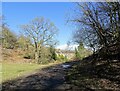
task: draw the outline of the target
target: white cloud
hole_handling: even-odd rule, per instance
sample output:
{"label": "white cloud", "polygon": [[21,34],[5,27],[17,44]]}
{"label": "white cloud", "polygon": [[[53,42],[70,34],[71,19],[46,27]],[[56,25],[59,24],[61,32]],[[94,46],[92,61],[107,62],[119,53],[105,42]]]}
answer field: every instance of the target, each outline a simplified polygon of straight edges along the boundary
{"label": "white cloud", "polygon": [[75,45],[70,45],[68,48],[67,44],[65,44],[63,45],[58,46],[55,48],[59,49],[64,50],[70,49],[68,50],[74,50],[75,48],[75,47],[79,46],[74,44]]}

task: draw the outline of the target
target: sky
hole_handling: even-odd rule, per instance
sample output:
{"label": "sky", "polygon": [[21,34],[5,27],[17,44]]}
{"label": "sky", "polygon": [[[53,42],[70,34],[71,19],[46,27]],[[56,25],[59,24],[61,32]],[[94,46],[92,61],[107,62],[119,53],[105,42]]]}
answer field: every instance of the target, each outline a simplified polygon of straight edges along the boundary
{"label": "sky", "polygon": [[67,42],[67,41],[71,39],[74,28],[75,27],[71,25],[66,23],[70,13],[71,12],[73,11],[70,11],[74,8],[74,4],[69,2],[55,2],[57,3],[53,2],[36,2],[32,3],[28,2],[3,2],[2,5],[2,15],[6,16],[5,17],[5,22],[7,22],[7,25],[8,23],[10,29],[18,35],[19,35],[20,28],[19,27],[20,25],[29,23],[30,21],[36,17],[40,17],[43,16],[43,17],[48,19],[54,23],[59,30],[58,33],[57,40],[59,41],[59,45],[57,46],[58,48],[63,47],[65,47]]}

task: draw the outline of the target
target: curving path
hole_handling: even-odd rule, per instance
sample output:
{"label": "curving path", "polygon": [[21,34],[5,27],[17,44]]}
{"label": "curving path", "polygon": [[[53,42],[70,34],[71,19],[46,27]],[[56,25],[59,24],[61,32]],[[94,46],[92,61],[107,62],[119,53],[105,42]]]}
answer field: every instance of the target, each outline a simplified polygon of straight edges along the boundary
{"label": "curving path", "polygon": [[53,90],[51,91],[55,90],[56,91],[57,89],[61,89],[66,90],[71,88],[71,86],[65,82],[65,74],[73,65],[78,64],[78,61],[72,61],[74,62],[69,62],[62,64],[61,64],[54,66],[48,67],[41,70],[37,70],[35,73],[31,74],[28,75],[17,79],[15,79],[11,81],[6,82],[2,84],[2,89],[3,91],[14,90],[23,90],[21,91],[26,90],[24,91],[29,90],[27,91],[31,90],[35,90],[36,89],[44,91]]}

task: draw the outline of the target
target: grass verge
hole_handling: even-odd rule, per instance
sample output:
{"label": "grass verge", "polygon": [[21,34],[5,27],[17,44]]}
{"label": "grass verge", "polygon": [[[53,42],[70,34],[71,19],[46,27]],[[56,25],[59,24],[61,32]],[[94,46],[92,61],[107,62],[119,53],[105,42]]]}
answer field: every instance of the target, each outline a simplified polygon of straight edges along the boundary
{"label": "grass verge", "polygon": [[5,81],[14,79],[26,74],[28,74],[34,72],[35,72],[35,70],[44,68],[50,66],[58,64],[62,63],[61,62],[57,62],[51,63],[44,65],[37,64],[33,63],[11,63],[3,62],[2,65],[2,82],[6,82]]}

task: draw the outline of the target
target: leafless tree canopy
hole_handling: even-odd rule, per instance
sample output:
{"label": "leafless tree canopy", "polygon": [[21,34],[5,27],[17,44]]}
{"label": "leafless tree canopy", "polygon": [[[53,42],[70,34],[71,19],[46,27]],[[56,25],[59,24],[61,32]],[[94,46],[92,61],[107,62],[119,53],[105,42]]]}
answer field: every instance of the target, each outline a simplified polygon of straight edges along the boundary
{"label": "leafless tree canopy", "polygon": [[84,42],[87,45],[94,48],[96,50],[97,50],[103,47],[107,47],[113,44],[119,43],[120,41],[120,3],[118,2],[96,2],[92,3],[88,2],[89,3],[77,3],[77,14],[74,15],[76,16],[72,19],[72,22],[76,23],[78,27],[78,29],[75,33],[73,38],[75,42],[80,43],[80,41]]}
{"label": "leafless tree canopy", "polygon": [[40,18],[36,18],[32,20],[29,24],[22,25],[21,28],[24,32],[26,36],[29,36],[33,42],[34,43],[35,51],[35,57],[38,62],[39,60],[39,58],[40,54],[39,56],[42,45],[43,46],[53,45],[56,44],[55,37],[57,33],[57,29],[58,30],[54,24],[48,20],[42,17]]}

